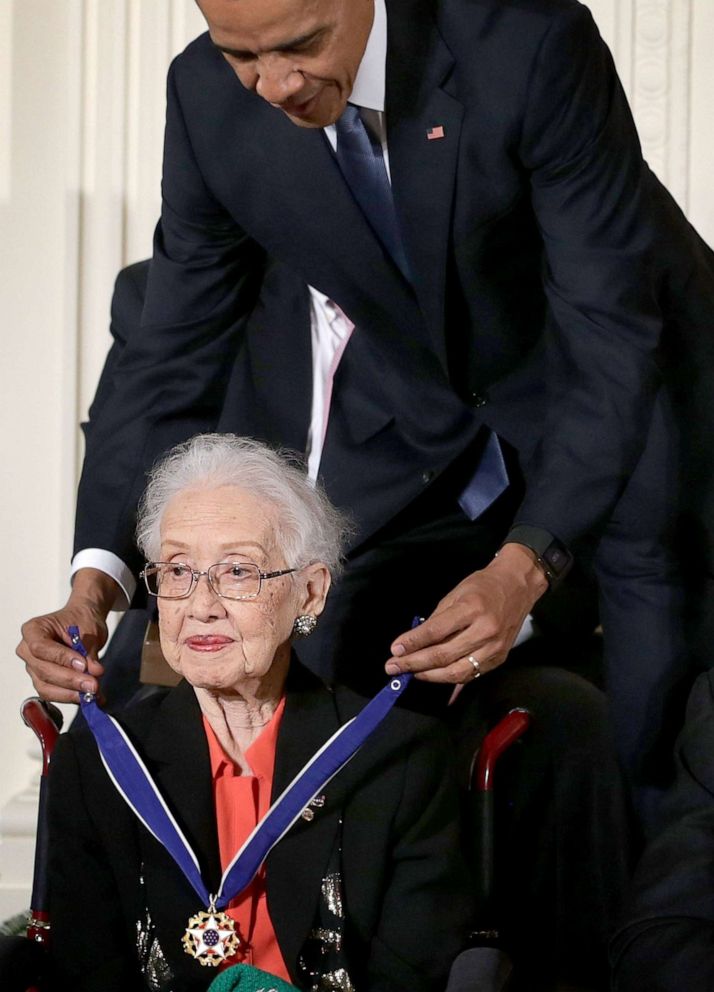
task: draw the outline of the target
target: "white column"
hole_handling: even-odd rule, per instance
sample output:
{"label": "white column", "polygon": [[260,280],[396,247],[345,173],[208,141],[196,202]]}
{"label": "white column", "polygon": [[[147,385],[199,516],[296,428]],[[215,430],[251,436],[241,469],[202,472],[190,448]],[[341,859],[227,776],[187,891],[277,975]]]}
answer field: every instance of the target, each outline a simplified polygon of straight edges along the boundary
{"label": "white column", "polygon": [[712,179],[714,171],[714,130],[712,114],[712,95],[714,91],[714,3],[697,0],[692,7],[692,28],[691,89],[689,147],[689,215],[707,242],[714,246],[714,183]]}
{"label": "white column", "polygon": [[590,0],[590,5],[606,40],[613,50],[620,75],[631,102],[646,158],[707,242],[714,245],[714,185],[711,178],[714,161],[714,131],[711,112],[711,94],[714,90],[714,60],[712,56],[712,42],[714,38],[714,3],[697,0]]}

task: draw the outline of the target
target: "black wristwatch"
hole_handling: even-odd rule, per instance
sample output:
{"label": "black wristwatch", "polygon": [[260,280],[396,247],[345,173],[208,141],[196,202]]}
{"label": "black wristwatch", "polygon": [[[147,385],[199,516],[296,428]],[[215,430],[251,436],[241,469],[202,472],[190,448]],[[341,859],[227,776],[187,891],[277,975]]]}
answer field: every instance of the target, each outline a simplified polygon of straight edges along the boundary
{"label": "black wristwatch", "polygon": [[542,570],[548,582],[549,588],[555,588],[566,576],[573,564],[573,556],[564,544],[547,531],[543,529],[526,525],[517,524],[510,531],[504,543],[516,543],[526,546],[535,553],[536,562]]}

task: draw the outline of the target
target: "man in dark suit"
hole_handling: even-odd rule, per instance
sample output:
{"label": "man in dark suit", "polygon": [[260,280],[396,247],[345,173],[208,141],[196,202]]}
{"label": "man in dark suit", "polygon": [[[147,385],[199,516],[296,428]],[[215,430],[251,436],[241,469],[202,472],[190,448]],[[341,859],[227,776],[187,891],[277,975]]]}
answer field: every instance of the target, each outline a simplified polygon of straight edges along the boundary
{"label": "man in dark suit", "polygon": [[[660,287],[664,244],[677,224],[686,252],[702,250],[686,223],[654,208],[661,188],[646,167],[610,57],[586,9],[574,0],[421,0],[384,6],[381,0],[295,2],[207,0],[201,5],[211,29],[174,62],[170,75],[161,219],[142,321],[114,372],[112,393],[91,431],[78,503],[77,549],[102,548],[127,567],[139,565],[131,538],[133,511],[146,466],[170,444],[219,416],[231,363],[237,359],[227,401],[241,430],[307,451],[332,499],[353,512],[356,528],[350,567],[322,628],[350,674],[382,663],[419,672],[424,681],[464,682],[501,665],[534,603],[563,578],[574,556],[588,563],[598,552],[616,602],[625,578],[668,577],[646,609],[670,618],[676,596],[657,522],[647,526],[633,561],[623,560],[622,540],[603,538],[607,521],[642,453],[659,385],[664,325]],[[82,662],[58,642],[70,614],[98,645],[105,615],[119,594],[121,571],[97,571],[85,556],[76,575],[70,608],[27,626],[22,653],[41,691],[68,698],[101,669],[91,662],[88,674],[59,668]],[[241,336],[241,319],[254,304],[267,252],[314,290],[295,299],[296,320],[280,339]],[[392,181],[389,194],[356,173],[347,141],[348,96],[359,106],[372,167]],[[649,521],[642,502],[671,490],[650,467],[643,485],[628,485],[629,520]],[[342,337],[321,368],[314,355],[326,355],[305,333],[334,307]],[[678,684],[685,667],[676,637],[666,639],[665,659],[640,667]],[[627,625],[612,621],[607,632],[616,648]],[[320,671],[320,638],[305,660]],[[416,611],[429,617],[418,630],[407,630]],[[408,575],[398,600],[393,577]]]}

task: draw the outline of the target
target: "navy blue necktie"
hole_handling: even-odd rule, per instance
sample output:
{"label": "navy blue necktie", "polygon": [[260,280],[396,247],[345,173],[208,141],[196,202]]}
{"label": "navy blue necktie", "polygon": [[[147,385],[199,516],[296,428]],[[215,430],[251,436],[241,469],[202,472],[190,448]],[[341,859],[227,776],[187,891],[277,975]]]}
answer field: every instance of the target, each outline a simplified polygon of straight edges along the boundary
{"label": "navy blue necktie", "polygon": [[472,522],[480,517],[508,487],[509,481],[508,471],[498,437],[493,431],[489,430],[480,459],[473,475],[458,498],[459,507]]}
{"label": "navy blue necktie", "polygon": [[[336,124],[337,141],[336,152],[338,164],[353,195],[380,241],[407,280],[411,282],[408,263],[402,242],[393,201],[391,186],[379,141],[365,126],[357,107],[348,104]],[[463,511],[472,520],[477,519],[507,489],[509,482],[507,470],[498,438],[493,432],[489,431],[479,463],[472,477],[457,500]]]}
{"label": "navy blue necktie", "polygon": [[337,134],[336,157],[344,177],[354,197],[383,246],[406,278],[410,279],[408,263],[401,238],[393,200],[391,187],[379,141],[365,126],[357,107],[348,104],[335,125]]}

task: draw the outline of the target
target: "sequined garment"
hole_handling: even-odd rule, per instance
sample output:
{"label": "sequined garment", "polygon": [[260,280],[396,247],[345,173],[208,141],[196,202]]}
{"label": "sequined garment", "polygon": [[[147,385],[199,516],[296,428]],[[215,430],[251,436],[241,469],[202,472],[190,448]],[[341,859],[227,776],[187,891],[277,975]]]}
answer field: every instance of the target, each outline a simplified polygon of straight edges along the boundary
{"label": "sequined garment", "polygon": [[[155,930],[149,910],[144,899],[144,910],[142,918],[138,919],[135,924],[136,934],[136,946],[138,961],[149,992],[171,992],[171,985],[174,977],[155,934]],[[141,891],[145,895],[145,884],[142,872],[139,879]]]}
{"label": "sequined garment", "polygon": [[336,858],[331,858],[330,869],[322,882],[316,925],[312,930],[298,959],[299,985],[306,992],[356,992],[346,967],[343,945],[345,918],[338,850]]}

